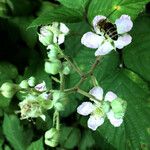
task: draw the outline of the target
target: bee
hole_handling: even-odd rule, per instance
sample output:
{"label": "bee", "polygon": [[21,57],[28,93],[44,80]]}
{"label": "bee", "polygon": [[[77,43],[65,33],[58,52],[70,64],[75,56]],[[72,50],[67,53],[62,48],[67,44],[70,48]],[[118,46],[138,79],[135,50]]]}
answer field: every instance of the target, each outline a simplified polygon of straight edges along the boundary
{"label": "bee", "polygon": [[116,25],[108,21],[106,20],[108,19],[102,19],[104,20],[100,20],[97,24],[99,27],[101,32],[104,32],[104,35],[107,39],[107,35],[108,36],[112,39],[116,41],[118,38],[117,28]]}

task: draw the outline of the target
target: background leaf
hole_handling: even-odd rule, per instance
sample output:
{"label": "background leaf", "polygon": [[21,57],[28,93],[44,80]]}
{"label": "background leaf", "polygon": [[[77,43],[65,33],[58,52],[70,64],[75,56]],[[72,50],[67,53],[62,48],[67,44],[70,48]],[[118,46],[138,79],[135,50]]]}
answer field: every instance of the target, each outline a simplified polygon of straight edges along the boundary
{"label": "background leaf", "polygon": [[55,21],[58,22],[70,23],[73,22],[79,22],[82,18],[82,13],[79,13],[81,12],[73,9],[71,9],[67,8],[62,6],[62,7],[55,8],[54,10],[52,9],[53,10],[49,10],[43,13],[30,24],[28,28],[35,27],[42,25],[46,25],[51,23]]}
{"label": "background leaf", "polygon": [[102,86],[107,91],[111,91],[115,92],[118,96],[127,101],[127,111],[125,115],[124,123],[118,128],[113,127],[108,121],[103,125],[98,130],[103,137],[111,144],[117,149],[123,149],[121,150],[130,149],[142,149],[145,145],[145,148],[149,149],[150,147],[149,143],[150,139],[150,135],[147,130],[150,126],[149,116],[150,114],[148,111],[147,104],[147,100],[150,95],[149,89],[147,84],[138,76],[134,73],[130,71],[126,70],[120,70],[120,71],[113,74],[105,80],[102,82]]}
{"label": "background leaf", "polygon": [[36,141],[31,143],[30,146],[26,149],[29,150],[38,150],[38,149],[40,150],[44,150],[43,139],[42,137],[41,139],[40,139]]}
{"label": "background leaf", "polygon": [[4,119],[3,126],[3,130],[4,134],[11,145],[15,150],[26,150],[26,148],[30,142],[33,133],[31,131],[27,130],[23,131],[23,127],[21,126],[20,125],[19,119],[16,116],[12,115],[9,116],[5,114]]}
{"label": "background leaf", "polygon": [[150,29],[149,31],[150,24],[150,20],[149,16],[145,15],[140,15],[136,20],[134,24],[134,27],[131,33],[133,40],[131,44],[127,47],[125,49],[123,54],[124,62],[126,66],[127,67],[137,73],[143,78],[148,81],[150,81],[150,42],[149,44],[150,38]]}
{"label": "background leaf", "polygon": [[114,21],[118,18],[123,14],[128,14],[133,19],[135,19],[142,10],[144,10],[145,4],[149,2],[149,0],[109,0],[105,1],[101,0],[102,1],[96,0],[92,0],[89,6],[88,13],[88,18],[90,21],[91,22],[96,15],[102,15],[107,16],[113,12],[113,14],[108,18],[112,21]]}

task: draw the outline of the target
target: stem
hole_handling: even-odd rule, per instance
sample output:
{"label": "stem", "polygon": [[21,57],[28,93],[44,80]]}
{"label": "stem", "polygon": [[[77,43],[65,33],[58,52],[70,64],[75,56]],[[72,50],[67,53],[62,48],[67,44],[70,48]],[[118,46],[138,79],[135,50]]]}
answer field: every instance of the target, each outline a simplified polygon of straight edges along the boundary
{"label": "stem", "polygon": [[56,78],[52,76],[51,77],[55,82],[60,83],[60,82],[61,81]]}
{"label": "stem", "polygon": [[81,70],[78,68],[80,67],[78,67],[71,62],[68,56],[65,55],[62,50],[58,47],[59,52],[63,57],[63,58],[67,60],[68,62],[77,73],[81,76],[83,76],[83,74]]}
{"label": "stem", "polygon": [[94,86],[98,86],[99,85],[97,81],[95,76],[93,75],[91,75],[91,79]]}
{"label": "stem", "polygon": [[56,111],[56,129],[59,130],[60,130],[60,120],[59,113],[60,112]]}
{"label": "stem", "polygon": [[59,74],[60,76],[60,90],[63,91],[64,89],[64,75],[61,71]]}
{"label": "stem", "polygon": [[100,101],[92,95],[80,89],[77,89],[77,92],[89,98],[93,101],[92,99],[97,100],[95,101]]}
{"label": "stem", "polygon": [[91,75],[92,75],[97,65],[99,64],[101,56],[98,56],[95,61],[88,73],[86,74]]}

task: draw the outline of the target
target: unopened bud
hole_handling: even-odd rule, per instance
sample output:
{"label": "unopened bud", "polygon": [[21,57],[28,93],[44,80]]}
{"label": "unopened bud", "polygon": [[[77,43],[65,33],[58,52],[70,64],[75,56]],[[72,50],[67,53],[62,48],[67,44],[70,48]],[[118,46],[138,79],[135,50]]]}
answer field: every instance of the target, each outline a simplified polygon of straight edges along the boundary
{"label": "unopened bud", "polygon": [[26,80],[25,80],[21,81],[21,83],[19,85],[21,88],[26,89],[29,87],[28,81]]}
{"label": "unopened bud", "polygon": [[3,83],[1,87],[1,93],[4,97],[8,98],[12,98],[14,94],[15,94],[17,90],[17,86],[16,85],[12,83],[6,82],[7,83]]}
{"label": "unopened bud", "polygon": [[59,131],[57,130],[58,129],[52,128],[46,132],[45,135],[45,144],[51,147],[56,147],[58,145],[59,139]]}
{"label": "unopened bud", "polygon": [[62,71],[64,75],[68,75],[69,74],[71,69],[70,68],[70,64],[69,66],[68,62],[63,62],[63,71]]}
{"label": "unopened bud", "polygon": [[56,60],[52,62],[45,62],[45,72],[49,74],[55,75],[59,73],[62,67],[61,61],[60,60]]}
{"label": "unopened bud", "polygon": [[36,81],[35,77],[30,77],[28,80],[28,82],[29,86],[34,87],[36,83]]}

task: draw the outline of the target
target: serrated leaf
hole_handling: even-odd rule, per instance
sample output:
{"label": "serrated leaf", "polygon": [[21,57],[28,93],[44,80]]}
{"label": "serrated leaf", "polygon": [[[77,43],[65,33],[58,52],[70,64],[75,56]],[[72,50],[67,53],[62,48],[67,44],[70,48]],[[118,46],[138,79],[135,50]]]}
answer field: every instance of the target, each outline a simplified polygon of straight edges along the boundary
{"label": "serrated leaf", "polygon": [[106,121],[104,125],[100,126],[98,130],[102,136],[104,136],[107,141],[111,144],[117,149],[125,150],[128,149],[142,149],[145,145],[145,148],[149,149],[150,147],[149,143],[150,139],[150,135],[148,132],[148,128],[150,127],[149,114],[146,101],[150,95],[149,89],[148,86],[139,76],[132,72],[127,70],[122,70],[118,72],[117,72],[102,82],[102,87],[103,87],[108,90],[105,91],[111,91],[115,92],[118,96],[127,101],[127,110],[125,115],[124,122],[119,128],[116,128],[111,125],[109,121]]}
{"label": "serrated leaf", "polygon": [[36,141],[31,143],[30,146],[26,149],[29,150],[38,150],[38,149],[40,150],[44,150],[43,139],[42,137],[41,139],[40,139]]}
{"label": "serrated leaf", "polygon": [[23,127],[21,126],[20,125],[19,119],[16,116],[12,115],[9,116],[5,114],[3,124],[3,132],[6,138],[14,149],[15,150],[26,150],[26,148],[28,145],[32,137],[32,132],[30,131],[23,131]]}
{"label": "serrated leaf", "polygon": [[150,29],[149,31],[150,23],[150,17],[145,15],[140,15],[135,22],[134,25],[133,29],[131,33],[133,39],[131,44],[127,47],[124,50],[123,56],[126,67],[127,67],[137,73],[142,76],[145,80],[150,81],[150,61],[150,52],[149,47],[150,49],[150,42],[149,44],[150,38]]}
{"label": "serrated leaf", "polygon": [[123,14],[127,14],[127,15],[131,16],[132,19],[135,19],[142,10],[144,9],[145,5],[146,4],[150,1],[148,0],[110,0],[104,1],[96,0],[92,0],[89,7],[88,12],[88,17],[90,21],[91,22],[96,15],[102,15],[107,16],[111,14],[111,16],[109,16],[109,18],[111,21],[115,21],[118,18]]}
{"label": "serrated leaf", "polygon": [[43,13],[36,19],[32,22],[28,28],[35,27],[42,25],[46,25],[51,23],[55,21],[58,22],[70,23],[75,22],[79,22],[82,18],[82,14],[78,11],[77,11],[74,9],[72,9],[64,7],[59,7],[54,10],[50,10]]}

